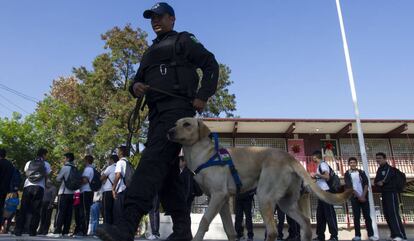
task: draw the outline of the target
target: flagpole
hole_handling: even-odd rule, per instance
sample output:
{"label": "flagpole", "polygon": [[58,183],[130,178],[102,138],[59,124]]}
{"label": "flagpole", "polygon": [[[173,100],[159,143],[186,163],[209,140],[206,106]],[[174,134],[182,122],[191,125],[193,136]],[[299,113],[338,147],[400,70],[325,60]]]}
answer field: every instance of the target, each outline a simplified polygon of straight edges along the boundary
{"label": "flagpole", "polygon": [[370,177],[368,165],[368,160],[366,152],[364,138],[362,129],[361,125],[360,116],[355,85],[352,68],[350,56],[347,42],[343,20],[341,8],[340,4],[340,0],[336,0],[336,4],[340,26],[341,34],[342,38],[345,57],[349,81],[354,108],[359,142],[361,156],[364,170],[368,177],[369,202],[370,206],[370,214],[372,222],[372,225],[374,233],[374,237],[377,239],[379,238],[378,231],[376,216],[376,212],[375,210]]}

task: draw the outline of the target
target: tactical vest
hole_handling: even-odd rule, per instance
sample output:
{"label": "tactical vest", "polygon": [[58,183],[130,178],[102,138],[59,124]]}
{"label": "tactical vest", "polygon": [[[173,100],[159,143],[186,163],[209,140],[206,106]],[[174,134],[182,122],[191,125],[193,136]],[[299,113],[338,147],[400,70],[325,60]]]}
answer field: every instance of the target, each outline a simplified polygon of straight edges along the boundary
{"label": "tactical vest", "polygon": [[[196,71],[196,67],[187,61],[178,45],[178,41],[180,37],[184,32],[168,36],[158,43],[152,45],[145,53],[141,62],[145,83],[151,86],[174,94],[193,99],[197,90],[199,81],[199,77]],[[147,101],[155,101],[167,97],[169,97],[164,94],[153,91],[149,91],[147,94]]]}

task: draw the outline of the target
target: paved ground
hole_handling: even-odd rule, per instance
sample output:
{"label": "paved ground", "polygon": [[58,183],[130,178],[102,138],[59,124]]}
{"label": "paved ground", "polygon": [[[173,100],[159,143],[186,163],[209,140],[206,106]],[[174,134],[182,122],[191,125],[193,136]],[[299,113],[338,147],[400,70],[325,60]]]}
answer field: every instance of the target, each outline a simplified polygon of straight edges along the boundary
{"label": "paved ground", "polygon": [[[25,235],[21,237],[16,237],[9,235],[0,235],[0,241],[15,241],[26,240],[45,241],[72,241],[76,240],[91,241],[95,241],[99,240],[99,239],[91,237],[81,238],[50,238],[43,236],[33,237],[25,236]],[[414,241],[414,239],[408,239],[408,241]],[[215,241],[226,241],[224,240],[214,240]],[[146,240],[144,239],[134,239],[137,240]],[[259,241],[259,239],[254,240],[257,241]],[[210,241],[214,241],[212,240],[210,240]]]}

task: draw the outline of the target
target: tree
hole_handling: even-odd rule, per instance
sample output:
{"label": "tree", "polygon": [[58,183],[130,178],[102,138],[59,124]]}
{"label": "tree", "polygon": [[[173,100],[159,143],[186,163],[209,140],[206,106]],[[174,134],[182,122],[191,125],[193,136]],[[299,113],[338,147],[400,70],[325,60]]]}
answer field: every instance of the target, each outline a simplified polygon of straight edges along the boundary
{"label": "tree", "polygon": [[[33,116],[33,124],[48,147],[52,149],[53,156],[57,158],[67,151],[75,152],[77,159],[85,155],[87,146],[94,146],[92,153],[102,164],[106,155],[117,146],[126,143],[128,134],[127,128],[130,114],[137,102],[128,92],[127,87],[131,84],[136,70],[136,66],[141,60],[143,54],[148,47],[146,40],[147,34],[139,28],[134,28],[128,24],[123,28],[115,27],[101,35],[106,52],[99,55],[93,60],[91,70],[83,66],[73,68],[73,76],[60,77],[53,81],[50,92],[39,104],[37,111]],[[227,116],[232,116],[235,109],[235,95],[229,93],[228,87],[233,83],[230,79],[230,68],[220,63],[220,73],[217,93],[209,102],[204,116],[217,117],[224,113]],[[146,126],[145,117],[147,113],[147,108],[140,113],[141,125],[133,137],[133,143],[143,142],[145,138]]]}
{"label": "tree", "polygon": [[35,158],[36,151],[41,145],[42,147],[42,142],[36,129],[29,117],[27,119],[23,120],[21,115],[15,111],[10,119],[6,118],[0,118],[0,148],[6,149],[8,158],[14,161],[18,168],[23,169],[26,162]]}

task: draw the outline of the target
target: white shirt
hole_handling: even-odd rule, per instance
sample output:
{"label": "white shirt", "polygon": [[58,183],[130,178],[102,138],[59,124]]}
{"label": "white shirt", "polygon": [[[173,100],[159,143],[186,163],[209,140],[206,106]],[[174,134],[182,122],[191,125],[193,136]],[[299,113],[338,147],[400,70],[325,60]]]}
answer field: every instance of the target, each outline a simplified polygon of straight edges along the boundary
{"label": "white shirt", "polygon": [[[330,170],[328,164],[326,162],[322,161],[321,161],[317,168],[317,174],[321,175],[323,173],[329,173]],[[325,179],[322,178],[318,178],[316,182],[316,183],[322,190],[326,191],[330,189]],[[319,169],[321,169],[322,173],[319,172]]]}
{"label": "white shirt", "polygon": [[362,196],[363,192],[362,184],[361,181],[360,176],[358,171],[353,171],[355,172],[350,172],[352,183],[354,191],[356,191],[358,195],[358,196]]}
{"label": "white shirt", "polygon": [[108,191],[112,191],[112,188],[115,177],[115,173],[116,163],[114,163],[106,168],[103,173],[107,178],[105,182],[102,187],[102,191],[104,192]]}
{"label": "white shirt", "polygon": [[[24,187],[33,186],[35,185],[38,186],[42,187],[44,190],[45,186],[45,178],[42,178],[40,181],[36,182],[30,182],[28,178],[27,178],[24,184]],[[50,164],[46,161],[44,161],[46,170],[46,174],[49,175],[51,173],[51,169]],[[32,161],[28,161],[25,166],[24,171],[26,172],[28,169],[31,162]]]}
{"label": "white shirt", "polygon": [[74,168],[74,165],[72,164],[66,163],[62,168],[59,173],[57,177],[56,176],[56,181],[61,183],[58,193],[58,195],[65,194],[73,194],[75,190],[71,190],[65,187],[65,181],[68,180],[68,177],[70,173],[70,171],[72,167],[68,165],[72,165]]}
{"label": "white shirt", "polygon": [[87,165],[89,166],[86,166],[83,172],[82,177],[86,177],[88,179],[88,183],[82,185],[80,189],[81,194],[82,193],[85,192],[91,192],[90,184],[89,184],[92,180],[94,175],[94,171],[91,165]]}
{"label": "white shirt", "polygon": [[123,177],[125,176],[126,168],[127,163],[125,162],[129,161],[124,157],[123,156],[116,164],[115,173],[119,173],[121,174],[121,178],[119,180],[116,188],[116,192],[119,193],[123,192],[126,188],[126,186],[123,179],[124,179]]}

